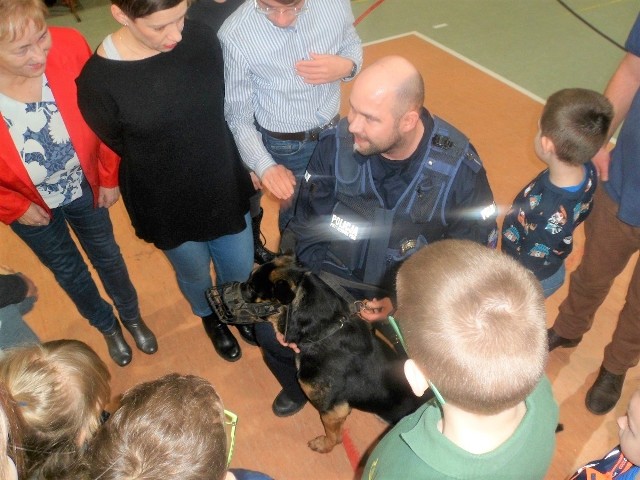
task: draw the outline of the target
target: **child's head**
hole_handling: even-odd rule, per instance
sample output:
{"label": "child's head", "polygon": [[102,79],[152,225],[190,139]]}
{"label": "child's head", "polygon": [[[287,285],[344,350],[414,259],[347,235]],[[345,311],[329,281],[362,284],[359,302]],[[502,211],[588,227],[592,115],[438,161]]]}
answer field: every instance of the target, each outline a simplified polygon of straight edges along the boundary
{"label": "child's head", "polygon": [[20,448],[21,442],[21,433],[22,429],[21,420],[14,401],[3,383],[0,383],[0,479],[15,480],[19,478],[18,473],[23,471],[23,454]]}
{"label": "child's head", "polygon": [[398,310],[396,314],[402,328],[409,356],[425,378],[435,386],[446,402],[470,412],[481,414],[494,414],[516,405],[525,399],[535,387],[543,374],[547,353],[544,300],[539,282],[531,272],[506,255],[473,242],[465,240],[442,240],[423,248],[408,259],[400,268],[397,279]]}
{"label": "child's head", "polygon": [[629,461],[636,465],[640,465],[640,389],[637,389],[630,399],[626,415],[618,418],[620,446],[622,452]]}
{"label": "child's head", "polygon": [[77,340],[58,340],[42,344],[14,348],[5,351],[0,359],[0,381],[4,382],[17,404],[24,421],[23,446],[25,451],[27,472],[40,470],[57,474],[72,466],[85,441],[93,435],[100,425],[100,415],[110,396],[110,374],[105,364],[89,346]]}
{"label": "child's head", "polygon": [[577,88],[559,90],[549,97],[544,107],[540,121],[540,129],[536,138],[536,149],[547,146],[545,142],[551,141],[556,157],[563,162],[575,165],[580,165],[590,161],[606,141],[613,116],[613,108],[608,99],[601,94],[592,90]]}
{"label": "child's head", "polygon": [[226,442],[223,405],[213,386],[205,379],[190,375],[171,374],[156,380],[141,384],[127,391],[122,398],[121,405],[106,423],[90,444],[87,460],[92,478],[111,480],[126,478],[141,480],[153,480],[161,478],[178,478],[182,480],[210,479],[218,480],[224,477],[226,470]]}

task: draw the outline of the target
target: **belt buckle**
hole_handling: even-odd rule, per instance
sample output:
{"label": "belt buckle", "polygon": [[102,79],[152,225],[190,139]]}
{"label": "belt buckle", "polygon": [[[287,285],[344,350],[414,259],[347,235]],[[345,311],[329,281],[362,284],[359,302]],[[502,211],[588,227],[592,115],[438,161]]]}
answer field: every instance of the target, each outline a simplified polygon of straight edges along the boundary
{"label": "belt buckle", "polygon": [[319,127],[317,127],[306,132],[308,140],[314,141],[318,140],[320,133],[337,125],[340,117],[337,115],[332,118],[329,122]]}

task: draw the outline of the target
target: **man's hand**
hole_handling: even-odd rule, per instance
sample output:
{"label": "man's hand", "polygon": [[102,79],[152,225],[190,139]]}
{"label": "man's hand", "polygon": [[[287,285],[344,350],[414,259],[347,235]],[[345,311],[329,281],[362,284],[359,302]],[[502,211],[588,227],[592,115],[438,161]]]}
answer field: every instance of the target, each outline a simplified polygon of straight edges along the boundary
{"label": "man's hand", "polygon": [[46,211],[41,207],[32,202],[26,212],[22,216],[18,218],[18,222],[24,225],[31,226],[44,226],[49,224],[50,218]]}
{"label": "man's hand", "polygon": [[257,191],[262,189],[262,185],[259,178],[258,177],[255,173],[256,172],[251,171],[250,174],[250,176],[254,189]]}
{"label": "man's hand", "polygon": [[109,208],[119,200],[120,194],[119,187],[108,188],[103,186],[99,187],[98,203],[98,207]]}
{"label": "man's hand", "polygon": [[281,345],[285,347],[291,348],[291,349],[295,351],[293,352],[300,353],[300,350],[295,343],[287,343],[284,338],[284,335],[277,331],[276,332],[276,338]]}
{"label": "man's hand", "polygon": [[301,60],[295,63],[296,73],[302,77],[306,84],[321,84],[330,83],[348,77],[351,73],[353,66],[352,60],[337,55],[321,54],[310,53],[310,60]]}
{"label": "man's hand", "polygon": [[275,197],[281,200],[286,200],[293,196],[294,191],[294,187],[296,184],[295,178],[292,172],[282,165],[275,165],[268,168],[264,173],[261,179],[262,185],[266,187]]}
{"label": "man's hand", "polygon": [[379,300],[375,298],[371,300],[364,300],[362,303],[362,307],[359,312],[361,318],[369,322],[384,320],[386,320],[392,312],[394,308],[390,298],[389,297],[385,297]]}
{"label": "man's hand", "polygon": [[602,147],[596,154],[593,158],[592,161],[595,167],[600,180],[604,182],[608,181],[608,176],[609,166],[611,161],[610,152],[605,148],[607,147]]}

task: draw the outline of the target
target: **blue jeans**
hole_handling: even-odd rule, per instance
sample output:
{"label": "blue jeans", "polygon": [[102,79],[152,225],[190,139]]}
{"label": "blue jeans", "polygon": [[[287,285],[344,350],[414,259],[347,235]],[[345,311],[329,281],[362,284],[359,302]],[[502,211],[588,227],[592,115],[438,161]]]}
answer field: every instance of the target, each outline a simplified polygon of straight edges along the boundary
{"label": "blue jeans", "polygon": [[27,297],[21,303],[8,305],[0,309],[0,350],[19,345],[28,344],[41,343],[37,336],[25,322],[22,315],[31,310],[35,301],[35,297]]}
{"label": "blue jeans", "polygon": [[271,155],[276,163],[282,165],[291,170],[296,179],[296,187],[290,204],[280,209],[279,224],[280,232],[283,232],[286,226],[293,216],[295,212],[295,207],[300,186],[308,164],[318,142],[314,141],[281,140],[273,137],[262,131],[262,140],[267,150]]}
{"label": "blue jeans", "polygon": [[248,212],[245,216],[246,227],[243,231],[237,234],[226,235],[206,242],[186,242],[173,249],[163,250],[175,270],[179,287],[183,294],[190,304],[194,314],[200,317],[204,317],[213,313],[206,299],[205,291],[213,286],[210,268],[212,260],[216,274],[216,283],[221,284],[234,281],[244,282],[249,276],[253,267],[253,239],[250,216]]}
{"label": "blue jeans", "polygon": [[50,223],[45,226],[26,226],[16,221],[11,224],[11,228],[31,249],[45,266],[51,270],[59,284],[72,300],[82,316],[89,320],[90,324],[102,332],[109,332],[115,327],[116,321],[111,305],[102,298],[76,245],[72,239],[68,226],[72,228],[102,282],[106,292],[113,302],[123,323],[135,322],[140,316],[137,294],[130,280],[126,265],[114,237],[112,224],[107,209],[93,207],[93,196],[87,182],[83,181],[81,197],[66,205],[53,209]]}
{"label": "blue jeans", "polygon": [[566,271],[564,261],[561,266],[554,274],[549,277],[540,281],[543,289],[544,298],[548,298],[560,288],[563,284],[565,279]]}

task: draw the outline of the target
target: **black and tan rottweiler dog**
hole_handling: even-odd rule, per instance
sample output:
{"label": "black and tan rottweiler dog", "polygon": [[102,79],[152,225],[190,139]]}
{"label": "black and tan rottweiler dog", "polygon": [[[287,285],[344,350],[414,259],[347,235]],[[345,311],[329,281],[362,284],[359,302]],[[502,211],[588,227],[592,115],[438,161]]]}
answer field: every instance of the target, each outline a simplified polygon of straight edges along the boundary
{"label": "black and tan rottweiler dog", "polygon": [[243,298],[248,302],[278,302],[281,306],[277,313],[268,318],[277,330],[284,335],[286,342],[296,344],[300,351],[296,359],[299,381],[310,402],[320,413],[325,433],[309,442],[310,448],[321,453],[330,452],[342,439],[342,427],[352,408],[374,413],[390,423],[395,423],[423,403],[425,399],[415,397],[403,373],[404,360],[384,341],[375,334],[368,323],[350,312],[348,303],[318,277],[298,265],[292,256],[283,255],[270,262],[258,267],[241,287]]}

